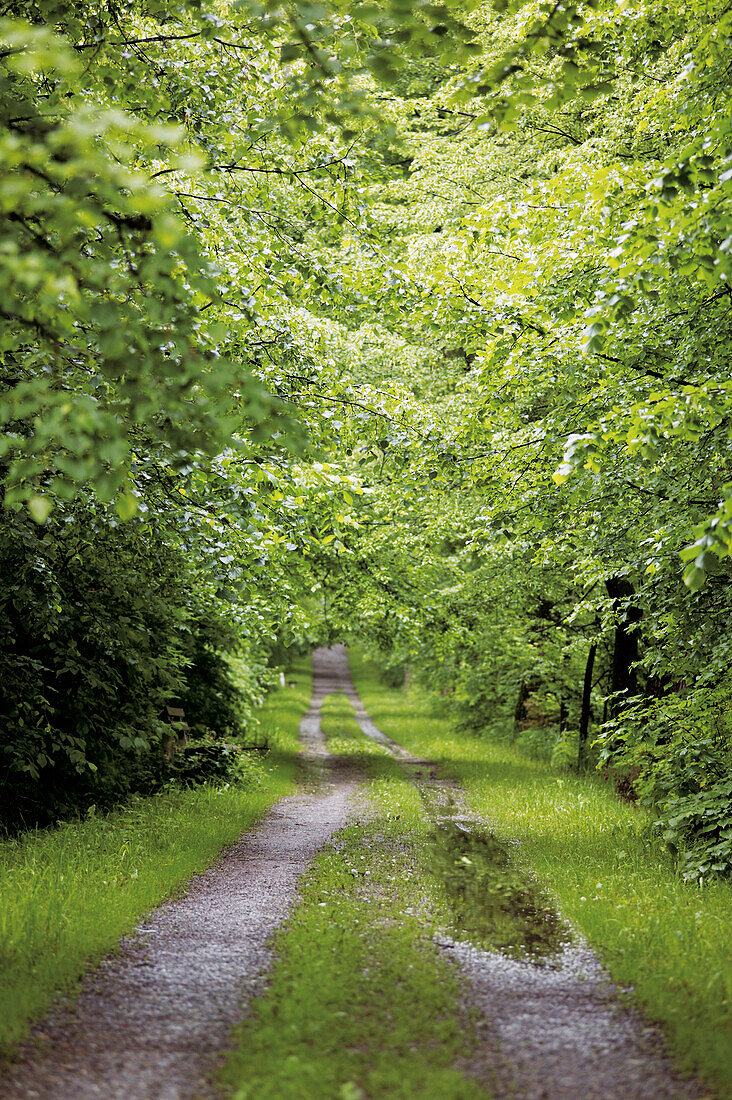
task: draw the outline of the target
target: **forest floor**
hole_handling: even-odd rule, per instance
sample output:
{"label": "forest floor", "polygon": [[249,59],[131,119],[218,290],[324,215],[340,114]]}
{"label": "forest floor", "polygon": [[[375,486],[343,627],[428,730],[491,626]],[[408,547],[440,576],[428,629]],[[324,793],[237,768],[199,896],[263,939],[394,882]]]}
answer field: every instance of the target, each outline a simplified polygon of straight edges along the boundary
{"label": "forest floor", "polygon": [[406,752],[375,727],[354,688],[343,646],[313,655],[313,700],[301,724],[304,790],[282,801],[181,896],[156,909],[84,982],[77,998],[59,1005],[37,1026],[0,1082],[0,1098],[168,1100],[225,1095],[241,1100],[356,1100],[421,1097],[449,1100],[514,1097],[526,1100],[688,1100],[714,1095],[673,1071],[659,1031],[643,1020],[606,976],[596,955],[516,859],[512,846],[489,832],[483,819],[469,811],[463,790],[430,760]]}

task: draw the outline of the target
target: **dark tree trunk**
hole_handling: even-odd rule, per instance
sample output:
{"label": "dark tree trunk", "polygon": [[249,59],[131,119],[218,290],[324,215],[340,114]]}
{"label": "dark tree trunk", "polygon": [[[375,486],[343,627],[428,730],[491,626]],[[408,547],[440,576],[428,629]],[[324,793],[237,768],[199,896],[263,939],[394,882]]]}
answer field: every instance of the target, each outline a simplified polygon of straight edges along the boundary
{"label": "dark tree trunk", "polygon": [[597,648],[597,644],[593,642],[590,647],[588,654],[584,677],[582,701],[579,731],[578,754],[578,769],[580,770],[584,767],[591,713],[591,695],[593,671]]}
{"label": "dark tree trunk", "polygon": [[[625,577],[611,577],[606,582],[606,589],[613,602],[614,610],[622,615],[615,629],[610,682],[610,694],[623,693],[626,698],[637,693],[637,676],[633,666],[638,660],[638,639],[635,627],[641,617],[641,611],[629,602],[621,613],[623,601],[634,594],[634,587]],[[610,716],[616,714],[622,700],[610,701]]]}

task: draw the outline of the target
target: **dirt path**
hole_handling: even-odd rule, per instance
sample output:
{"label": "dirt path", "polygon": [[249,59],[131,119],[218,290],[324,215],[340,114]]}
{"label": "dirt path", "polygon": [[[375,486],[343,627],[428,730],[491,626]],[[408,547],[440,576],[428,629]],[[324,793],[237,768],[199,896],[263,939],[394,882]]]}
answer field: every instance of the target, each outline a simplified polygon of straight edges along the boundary
{"label": "dirt path", "polygon": [[[280,802],[253,833],[225,852],[215,866],[192,881],[185,896],[160,907],[85,981],[77,1001],[56,1009],[34,1030],[17,1063],[0,1082],[0,1100],[178,1100],[214,1096],[209,1077],[244,1006],[261,987],[273,957],[267,941],[296,902],[298,881],[320,848],[347,822],[358,779],[327,752],[320,728],[319,706],[327,693],[344,692],[354,704],[358,721],[365,734],[387,746],[420,790],[428,810],[438,824],[449,813],[466,830],[483,827],[468,814],[455,783],[440,777],[431,762],[415,758],[380,732],[365,711],[351,681],[345,648],[339,646],[313,654],[314,690],[312,705],[300,724],[312,789]],[[704,1094],[694,1084],[675,1077],[658,1032],[622,1005],[595,954],[578,936],[552,962],[519,961],[443,933],[436,941],[463,974],[466,1000],[478,1014],[479,1055],[457,1069],[486,1083],[498,1100],[696,1100]]]}
{"label": "dirt path", "polygon": [[228,849],[211,869],[192,880],[185,895],[156,909],[122,945],[120,952],[105,959],[84,982],[78,999],[53,1011],[34,1029],[11,1070],[0,1078],[0,1100],[176,1100],[213,1095],[207,1077],[226,1045],[231,1027],[242,1017],[242,1007],[257,990],[272,959],[266,941],[296,902],[298,881],[318,851],[346,821],[356,781],[325,749],[318,718],[328,673],[320,677],[316,658],[313,702],[301,725],[311,790],[278,802],[253,832]]}
{"label": "dirt path", "polygon": [[[466,981],[466,997],[479,1014],[480,1055],[463,1068],[491,1085],[497,1100],[668,1100],[696,1100],[709,1094],[695,1083],[678,1077],[665,1053],[662,1035],[636,1012],[624,1006],[595,953],[578,934],[552,962],[517,960],[441,934],[437,942],[459,967]],[[421,790],[429,811],[438,822],[446,812],[465,829],[482,827],[466,810],[460,789],[451,781],[440,778],[432,762],[417,759],[385,736],[367,715],[352,683],[344,646],[332,648],[326,662],[329,690],[344,692],[354,704],[356,717],[364,733],[389,748]]]}

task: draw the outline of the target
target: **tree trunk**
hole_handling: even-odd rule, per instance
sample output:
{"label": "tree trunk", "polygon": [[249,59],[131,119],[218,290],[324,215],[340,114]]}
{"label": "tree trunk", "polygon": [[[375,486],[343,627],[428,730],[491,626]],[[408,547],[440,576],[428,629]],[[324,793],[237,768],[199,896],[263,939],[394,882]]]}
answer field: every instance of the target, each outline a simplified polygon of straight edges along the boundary
{"label": "tree trunk", "polygon": [[584,677],[582,701],[579,731],[578,752],[577,766],[579,771],[583,768],[585,760],[591,712],[591,693],[593,672],[597,645],[594,641],[590,647],[588,654]]}
{"label": "tree trunk", "polygon": [[[622,693],[626,698],[637,693],[637,677],[634,665],[638,659],[638,639],[635,627],[641,617],[641,610],[629,603],[615,629],[613,655],[611,670],[610,687],[611,694]],[[635,594],[633,586],[625,577],[611,577],[606,582],[606,589],[613,602],[614,611],[619,612],[623,600]],[[622,699],[612,700],[610,706],[610,716],[615,715],[622,704]]]}

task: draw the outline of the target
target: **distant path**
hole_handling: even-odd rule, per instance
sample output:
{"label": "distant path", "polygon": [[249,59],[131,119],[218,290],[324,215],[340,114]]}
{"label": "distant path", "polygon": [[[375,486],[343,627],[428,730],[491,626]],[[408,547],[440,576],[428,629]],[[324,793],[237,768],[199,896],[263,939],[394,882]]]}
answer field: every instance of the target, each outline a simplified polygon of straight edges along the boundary
{"label": "distant path", "polygon": [[241,1019],[245,1004],[256,992],[273,958],[266,942],[296,902],[298,882],[320,848],[346,823],[356,780],[328,754],[320,730],[319,707],[326,690],[328,656],[314,654],[314,696],[300,727],[314,790],[281,800],[253,831],[224,853],[212,868],[192,880],[185,895],[156,909],[122,945],[120,954],[109,956],[84,980],[79,998],[52,1011],[33,1031],[13,1066],[0,1077],[0,1100],[184,1100],[215,1095],[206,1079],[227,1043],[231,1027]]}

